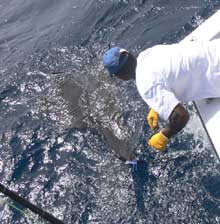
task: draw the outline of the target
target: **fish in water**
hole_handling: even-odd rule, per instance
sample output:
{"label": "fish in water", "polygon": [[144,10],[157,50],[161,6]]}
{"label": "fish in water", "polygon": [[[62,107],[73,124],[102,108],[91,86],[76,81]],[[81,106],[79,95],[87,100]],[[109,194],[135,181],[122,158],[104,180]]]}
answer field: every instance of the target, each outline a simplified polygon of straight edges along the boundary
{"label": "fish in water", "polygon": [[137,133],[134,134],[134,130],[129,123],[129,119],[132,120],[132,112],[125,112],[117,105],[120,105],[120,100],[112,94],[110,90],[103,85],[97,84],[95,86],[93,82],[93,88],[86,88],[81,85],[79,80],[78,80],[72,76],[66,78],[60,85],[60,95],[64,98],[68,105],[69,112],[72,117],[72,127],[79,128],[84,128],[86,127],[95,128],[103,135],[106,140],[109,147],[114,154],[120,159],[124,161],[131,160],[135,158],[135,150],[132,146],[131,139],[135,142],[135,138],[131,138],[137,135]]}

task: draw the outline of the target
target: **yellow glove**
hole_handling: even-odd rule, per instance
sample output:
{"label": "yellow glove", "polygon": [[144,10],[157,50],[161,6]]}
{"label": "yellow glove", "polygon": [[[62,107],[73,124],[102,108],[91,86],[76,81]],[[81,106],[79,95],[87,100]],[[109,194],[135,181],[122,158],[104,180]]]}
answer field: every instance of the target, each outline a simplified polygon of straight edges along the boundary
{"label": "yellow glove", "polygon": [[164,151],[169,140],[162,132],[160,132],[152,136],[148,142],[149,146],[155,149],[160,151]]}
{"label": "yellow glove", "polygon": [[148,124],[149,125],[151,129],[155,129],[158,125],[158,116],[157,112],[152,109],[151,109],[148,114],[147,118]]}

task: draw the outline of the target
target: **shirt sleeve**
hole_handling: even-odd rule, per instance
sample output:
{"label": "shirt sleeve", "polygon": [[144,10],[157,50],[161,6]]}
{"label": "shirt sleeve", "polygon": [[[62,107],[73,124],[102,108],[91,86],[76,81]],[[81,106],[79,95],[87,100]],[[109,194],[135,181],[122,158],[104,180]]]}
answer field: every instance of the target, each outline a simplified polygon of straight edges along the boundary
{"label": "shirt sleeve", "polygon": [[176,106],[179,102],[177,98],[175,97],[174,93],[166,89],[163,84],[158,84],[153,86],[144,93],[143,98],[146,103],[159,114],[160,117],[164,120],[168,120],[169,117],[171,113]]}

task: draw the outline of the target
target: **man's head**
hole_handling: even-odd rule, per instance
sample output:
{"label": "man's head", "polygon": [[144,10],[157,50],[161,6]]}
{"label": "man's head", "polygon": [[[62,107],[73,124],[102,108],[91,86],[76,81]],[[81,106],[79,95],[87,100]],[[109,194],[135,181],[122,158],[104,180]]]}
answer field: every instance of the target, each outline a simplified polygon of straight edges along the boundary
{"label": "man's head", "polygon": [[105,67],[108,71],[111,77],[115,76],[114,75],[121,79],[126,80],[135,79],[135,73],[137,62],[135,57],[127,51],[124,49],[118,47],[114,47],[110,49],[103,55],[103,63]]}

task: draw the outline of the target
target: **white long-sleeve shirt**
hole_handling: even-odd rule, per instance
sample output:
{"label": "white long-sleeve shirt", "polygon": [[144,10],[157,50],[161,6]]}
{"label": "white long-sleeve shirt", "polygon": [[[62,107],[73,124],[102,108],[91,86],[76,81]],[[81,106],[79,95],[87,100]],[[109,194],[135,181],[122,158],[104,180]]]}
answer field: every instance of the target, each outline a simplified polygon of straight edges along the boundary
{"label": "white long-sleeve shirt", "polygon": [[136,82],[137,88],[144,101],[159,114],[166,121],[176,105],[180,102],[186,102],[206,98],[220,97],[220,40],[215,40],[213,41],[207,41],[181,42],[177,44],[167,45],[157,45],[140,53],[137,59],[136,78]]}

